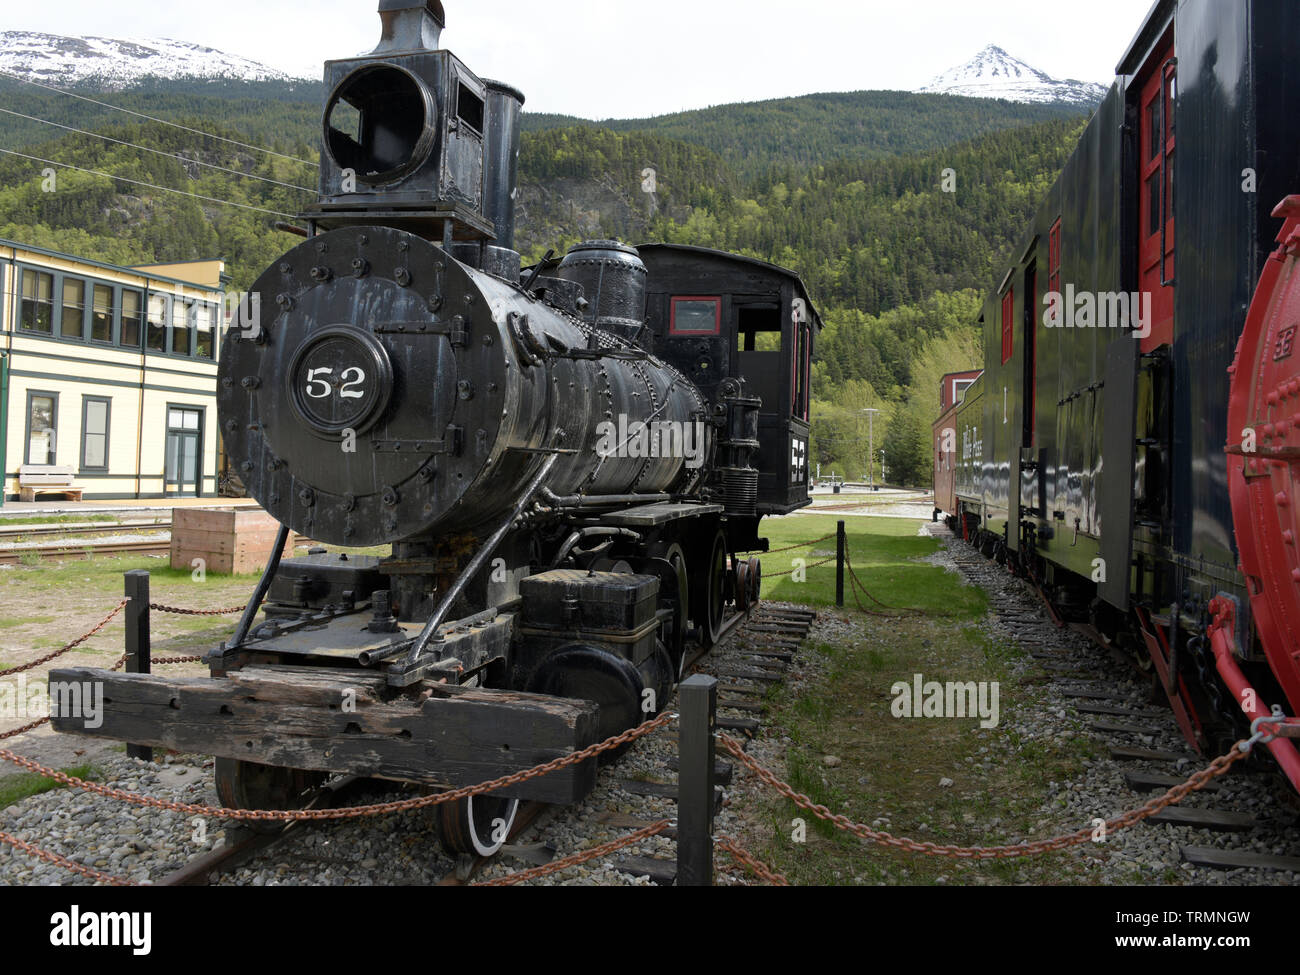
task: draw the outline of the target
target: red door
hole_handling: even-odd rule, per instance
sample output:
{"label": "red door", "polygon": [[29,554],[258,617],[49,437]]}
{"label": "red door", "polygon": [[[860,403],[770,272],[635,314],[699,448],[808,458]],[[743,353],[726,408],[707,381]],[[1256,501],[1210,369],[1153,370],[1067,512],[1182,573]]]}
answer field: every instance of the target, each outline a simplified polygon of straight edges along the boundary
{"label": "red door", "polygon": [[1173,340],[1174,221],[1173,204],[1174,127],[1173,110],[1176,91],[1173,43],[1171,38],[1148,61],[1142,72],[1145,78],[1140,87],[1139,284],[1141,307],[1145,305],[1146,295],[1150,295],[1150,332],[1140,343],[1144,353]]}

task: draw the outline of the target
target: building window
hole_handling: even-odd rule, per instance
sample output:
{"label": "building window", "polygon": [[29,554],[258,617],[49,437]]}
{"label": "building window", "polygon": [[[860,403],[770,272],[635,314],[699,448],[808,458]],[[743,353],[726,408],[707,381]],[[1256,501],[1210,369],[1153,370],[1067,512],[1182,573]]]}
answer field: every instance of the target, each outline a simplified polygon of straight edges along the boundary
{"label": "building window", "polygon": [[38,465],[54,465],[56,456],[57,394],[33,391],[29,391],[27,400],[28,414],[25,458],[27,464]]}
{"label": "building window", "polygon": [[192,337],[197,321],[198,306],[194,301],[187,301],[180,304],[174,315],[172,324],[171,353],[177,355],[190,356]]}
{"label": "building window", "polygon": [[149,350],[164,352],[166,348],[166,334],[169,317],[168,313],[169,309],[167,296],[158,294],[150,294],[148,301],[148,317],[146,337],[146,345]]}
{"label": "building window", "polygon": [[171,495],[201,496],[203,413],[201,409],[169,406],[167,410],[167,434],[165,450],[164,493]]}
{"label": "building window", "polygon": [[80,339],[84,338],[85,301],[86,285],[82,279],[64,278],[62,282],[62,306],[60,320],[60,335],[64,338]]}
{"label": "building window", "polygon": [[217,330],[218,306],[211,304],[201,304],[199,310],[195,342],[197,358],[213,359],[215,349],[214,340]]}
{"label": "building window", "polygon": [[22,298],[20,316],[20,329],[50,335],[53,329],[53,274],[23,268],[22,273]]}
{"label": "building window", "polygon": [[119,343],[123,348],[139,349],[141,340],[142,295],[139,291],[129,290],[123,290],[121,294],[121,323],[119,335]]}
{"label": "building window", "polygon": [[686,296],[671,298],[670,334],[700,335],[720,333],[721,307],[721,299],[717,297]]}
{"label": "building window", "polygon": [[1002,299],[1001,318],[1002,339],[1001,362],[1005,364],[1011,359],[1013,348],[1013,323],[1014,289],[1009,287]]}
{"label": "building window", "polygon": [[110,400],[104,397],[82,396],[82,424],[81,469],[86,470],[107,470],[110,415]]}
{"label": "building window", "polygon": [[91,320],[91,339],[95,341],[111,343],[113,338],[114,296],[114,290],[110,285],[95,284],[93,288],[93,306]]}

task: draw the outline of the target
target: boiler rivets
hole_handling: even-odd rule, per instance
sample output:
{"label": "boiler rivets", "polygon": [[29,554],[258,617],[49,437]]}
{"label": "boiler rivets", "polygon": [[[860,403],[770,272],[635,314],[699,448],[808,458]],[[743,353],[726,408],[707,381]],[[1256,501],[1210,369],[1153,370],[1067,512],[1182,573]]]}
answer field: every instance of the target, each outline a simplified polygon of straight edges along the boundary
{"label": "boiler rivets", "polygon": [[256,376],[246,376],[241,381],[241,386],[246,389],[256,389],[260,387],[260,378]]}
{"label": "boiler rivets", "polygon": [[345,511],[350,512],[356,508],[356,497],[351,494],[345,494],[343,501],[343,506]]}
{"label": "boiler rivets", "polygon": [[394,279],[397,284],[402,287],[408,286],[411,281],[411,276],[408,268],[397,268],[394,273]]}
{"label": "boiler rivets", "polygon": [[286,293],[277,294],[276,302],[282,310],[287,311],[293,307],[294,301],[293,297]]}
{"label": "boiler rivets", "polygon": [[282,274],[289,274],[291,271],[291,265],[287,262],[280,262],[279,269]]}
{"label": "boiler rivets", "polygon": [[438,294],[429,295],[427,302],[427,306],[430,312],[436,312],[440,310],[443,302],[442,296]]}
{"label": "boiler rivets", "polygon": [[304,507],[310,507],[314,505],[315,497],[313,490],[309,488],[304,488],[298,493],[299,500]]}
{"label": "boiler rivets", "polygon": [[472,383],[468,380],[461,380],[457,383],[458,395],[461,400],[467,401],[473,398],[474,392]]}
{"label": "boiler rivets", "polygon": [[391,486],[386,486],[383,491],[382,496],[383,503],[388,506],[395,506],[398,502],[399,498],[399,494],[395,488]]}
{"label": "boiler rivets", "polygon": [[359,258],[354,258],[351,263],[354,275],[359,278],[365,276],[369,269],[369,264],[365,259]]}
{"label": "boiler rivets", "polygon": [[326,266],[320,265],[312,268],[310,273],[312,278],[318,282],[323,283],[328,282],[332,277],[332,271]]}

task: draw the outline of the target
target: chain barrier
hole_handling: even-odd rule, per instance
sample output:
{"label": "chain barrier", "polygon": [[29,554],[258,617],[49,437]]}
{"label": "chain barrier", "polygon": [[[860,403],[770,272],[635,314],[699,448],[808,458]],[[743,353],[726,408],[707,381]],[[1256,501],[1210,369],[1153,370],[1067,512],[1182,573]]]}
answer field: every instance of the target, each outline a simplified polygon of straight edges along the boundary
{"label": "chain barrier", "polygon": [[741,847],[731,837],[718,837],[715,841],[716,845],[730,856],[739,864],[763,879],[776,886],[790,886],[789,880],[783,875],[775,871]]}
{"label": "chain barrier", "polygon": [[559,872],[569,867],[602,857],[644,839],[657,835],[672,825],[670,820],[664,819],[619,838],[598,845],[544,865],[510,874],[502,877],[476,883],[472,886],[507,886]]}
{"label": "chain barrier", "polygon": [[5,843],[37,859],[42,860],[102,883],[113,886],[137,886],[135,881],[102,872],[55,853],[37,847],[6,832],[0,831],[0,843]]}
{"label": "chain barrier", "polygon": [[201,610],[173,607],[158,603],[150,602],[149,609],[165,613],[194,616],[212,616],[227,615],[243,611],[247,607],[243,605],[227,608],[208,610]]}
{"label": "chain barrier", "polygon": [[[977,860],[1015,858],[1055,851],[1093,841],[1099,830],[1090,826],[1062,836],[1021,844],[986,847],[965,847],[922,842],[876,830],[831,811],[795,790],[747,754],[738,742],[722,732],[718,737],[728,752],[758,776],[760,780],[802,808],[843,830],[873,843],[928,855]],[[1179,801],[1192,791],[1200,789],[1249,754],[1250,744],[1243,740],[1184,782],[1140,807],[1106,821],[1103,828],[1106,834],[1127,828]]]}
{"label": "chain barrier", "polygon": [[[781,548],[768,550],[759,554],[771,555],[796,549],[808,548],[820,542],[835,538],[837,534],[833,532],[815,539],[786,546]],[[751,552],[757,552],[760,550],[745,550],[736,554],[748,554]]]}
{"label": "chain barrier", "polygon": [[[790,575],[801,570],[797,567],[790,570],[779,572],[764,572],[764,579],[770,579],[779,578]],[[802,571],[818,567],[835,561],[834,556],[814,563],[803,566]]]}
{"label": "chain barrier", "polygon": [[124,597],[109,614],[85,634],[56,651],[28,663],[0,671],[0,677],[24,672],[56,658],[80,645],[99,632],[113,620],[130,601]]}
{"label": "chain barrier", "polygon": [[525,770],[472,786],[467,786],[423,797],[346,808],[284,810],[236,809],[162,800],[90,782],[39,764],[5,749],[0,749],[0,758],[69,786],[138,805],[215,818],[264,821],[337,820],[399,812],[428,807],[508,787],[578,763],[654,732],[675,720],[676,713],[665,712],[656,718],[576,752]]}

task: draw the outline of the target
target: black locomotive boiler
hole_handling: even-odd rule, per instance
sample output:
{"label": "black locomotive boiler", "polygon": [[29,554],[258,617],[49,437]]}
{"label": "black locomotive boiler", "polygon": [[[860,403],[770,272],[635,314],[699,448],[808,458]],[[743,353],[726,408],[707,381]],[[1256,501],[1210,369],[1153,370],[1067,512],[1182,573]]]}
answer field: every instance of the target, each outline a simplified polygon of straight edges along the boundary
{"label": "black locomotive boiler", "polygon": [[[1154,694],[1168,701],[1190,746],[1215,753],[1277,709],[1300,710],[1300,535],[1293,490],[1300,449],[1295,337],[1300,296],[1300,184],[1295,48],[1300,32],[1300,7],[1288,0],[1159,0],[1151,8],[1117,67],[1116,79],[989,293],[982,309],[983,373],[935,423],[936,506],[956,531],[1032,578],[1061,618],[1132,658],[1150,677]],[[1267,746],[1293,787],[1300,790],[1300,754],[1284,735]],[[1296,737],[1295,718],[1281,728]]]}
{"label": "black locomotive boiler", "polygon": [[[261,312],[227,333],[219,368],[219,410],[226,449],[248,490],[284,527],[338,547],[392,546],[384,557],[323,551],[269,565],[232,640],[208,657],[214,679],[188,683],[140,675],[113,676],[101,735],[215,753],[219,796],[228,807],[292,806],[314,780],[331,771],[457,788],[530,767],[636,725],[665,703],[688,658],[688,643],[710,646],[759,595],[760,565],[736,553],[766,550],[759,520],[808,504],[809,363],[819,318],[797,276],[765,262],[693,247],[592,241],[524,270],[513,243],[521,94],[506,85],[481,79],[438,43],[445,16],[438,0],[381,0],[381,44],[370,55],[327,63],[319,201],[304,215],[306,238],[266,269],[254,286]],[[443,804],[443,834],[450,848],[487,853],[499,846],[519,798],[574,801],[592,784],[590,761],[479,801]]]}

